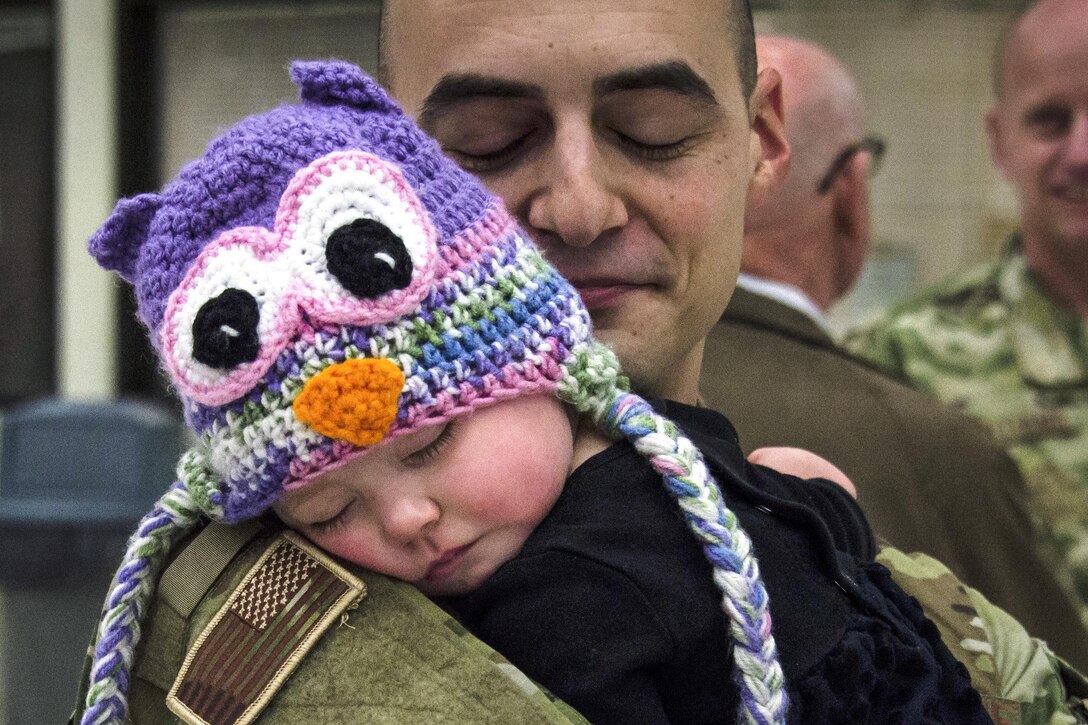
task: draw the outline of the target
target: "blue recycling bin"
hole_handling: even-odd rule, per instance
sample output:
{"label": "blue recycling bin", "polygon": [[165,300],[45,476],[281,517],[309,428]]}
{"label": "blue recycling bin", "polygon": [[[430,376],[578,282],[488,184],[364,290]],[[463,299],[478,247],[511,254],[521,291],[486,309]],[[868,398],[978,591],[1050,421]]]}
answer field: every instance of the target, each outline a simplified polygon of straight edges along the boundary
{"label": "blue recycling bin", "polygon": [[72,708],[86,648],[97,621],[102,602],[131,530],[174,479],[174,471],[184,439],[181,424],[174,413],[141,402],[82,402],[43,400],[0,414],[0,700],[4,705],[0,725],[34,725],[66,722]]}

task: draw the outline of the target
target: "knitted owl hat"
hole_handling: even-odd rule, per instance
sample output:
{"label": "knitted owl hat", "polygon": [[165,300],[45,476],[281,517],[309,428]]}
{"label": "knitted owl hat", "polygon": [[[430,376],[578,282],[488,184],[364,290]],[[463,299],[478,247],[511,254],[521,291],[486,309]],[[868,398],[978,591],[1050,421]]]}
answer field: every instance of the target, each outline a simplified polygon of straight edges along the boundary
{"label": "knitted owl hat", "polygon": [[94,258],[135,285],[139,314],[184,405],[186,421],[200,440],[179,462],[177,480],[134,532],[103,611],[83,724],[123,722],[127,711],[127,685],[142,619],[171,546],[205,517],[229,523],[259,516],[290,490],[388,440],[513,396],[550,391],[589,416],[610,436],[628,438],[662,476],[710,560],[731,626],[744,721],[782,722],[787,705],[762,582],[748,537],[728,510],[695,445],[627,388],[613,352],[591,338],[589,316],[573,288],[548,265],[493,195],[449,160],[377,85],[353,65],[337,62],[296,62],[291,68],[302,102],[251,117],[231,128],[161,191],[122,200],[88,245]]}

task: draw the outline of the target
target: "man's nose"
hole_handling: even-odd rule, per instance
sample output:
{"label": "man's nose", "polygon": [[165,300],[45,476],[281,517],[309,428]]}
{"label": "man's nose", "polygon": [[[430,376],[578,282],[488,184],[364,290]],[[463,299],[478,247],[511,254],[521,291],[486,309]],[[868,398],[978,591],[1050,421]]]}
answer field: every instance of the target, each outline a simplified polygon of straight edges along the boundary
{"label": "man's nose", "polygon": [[540,160],[536,187],[528,201],[527,222],[543,244],[560,242],[569,246],[582,247],[590,245],[604,232],[625,225],[629,219],[626,204],[617,184],[618,180],[597,147],[592,129],[585,125],[557,129],[551,152]]}
{"label": "man's nose", "polygon": [[427,496],[415,493],[391,493],[380,503],[381,524],[387,536],[392,540],[400,544],[411,544],[427,534],[440,517],[441,512],[436,502]]}

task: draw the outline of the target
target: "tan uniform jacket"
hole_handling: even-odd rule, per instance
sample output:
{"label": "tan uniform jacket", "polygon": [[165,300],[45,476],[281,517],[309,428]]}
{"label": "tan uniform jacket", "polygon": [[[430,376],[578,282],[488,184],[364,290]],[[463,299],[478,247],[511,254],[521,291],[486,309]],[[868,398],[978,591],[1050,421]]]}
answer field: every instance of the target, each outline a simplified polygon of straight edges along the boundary
{"label": "tan uniform jacket", "polygon": [[[179,547],[174,563],[165,572],[143,628],[131,681],[129,716],[133,725],[161,725],[178,722],[223,725],[258,722],[262,725],[388,723],[585,725],[583,717],[535,684],[409,585],[332,559],[274,523],[249,523],[235,527],[213,524]],[[85,670],[72,722],[80,723],[88,682]]]}
{"label": "tan uniform jacket", "polygon": [[837,348],[829,337],[807,317],[781,303],[738,288],[723,318],[708,337],[700,389],[707,404],[723,413],[735,424],[745,451],[768,445],[791,445],[809,449],[841,467],[857,485],[860,502],[877,534],[901,550],[925,552],[944,563],[965,582],[983,592],[994,603],[1011,613],[1032,633],[1083,670],[1088,668],[1088,637],[1074,607],[1036,552],[1023,485],[1015,466],[976,422],[905,386]]}

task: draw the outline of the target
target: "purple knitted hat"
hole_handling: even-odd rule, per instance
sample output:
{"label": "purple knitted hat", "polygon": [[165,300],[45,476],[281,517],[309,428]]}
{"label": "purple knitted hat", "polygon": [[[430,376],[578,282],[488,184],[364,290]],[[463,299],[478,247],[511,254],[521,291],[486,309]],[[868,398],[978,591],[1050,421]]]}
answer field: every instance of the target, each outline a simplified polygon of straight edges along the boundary
{"label": "purple knitted hat", "polygon": [[135,531],[102,616],[83,724],[124,721],[127,684],[143,615],[169,548],[204,517],[233,523],[266,512],[280,495],[390,439],[512,396],[553,391],[614,437],[627,437],[660,473],[713,564],[730,618],[744,709],[767,722],[782,720],[785,698],[762,582],[749,540],[725,504],[696,447],[641,399],[629,392],[613,352],[591,338],[588,314],[573,288],[550,266],[508,215],[502,203],[449,159],[370,78],[349,63],[295,62],[291,75],[301,91],[301,102],[251,117],[232,127],[161,191],[122,200],[89,244],[94,258],[135,285],[139,311],[199,441],[179,462],[177,480]]}
{"label": "purple knitted hat", "polygon": [[192,492],[206,491],[213,515],[229,522],[251,517],[267,509],[282,492],[364,452],[367,446],[509,395],[555,389],[572,344],[589,340],[589,317],[576,294],[520,235],[501,203],[446,158],[377,85],[351,65],[333,63],[296,63],[291,70],[304,102],[246,119],[215,141],[163,191],[124,200],[89,244],[94,257],[135,284],[139,313],[185,406],[186,421],[207,445],[185,457],[180,474]]}

